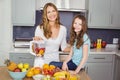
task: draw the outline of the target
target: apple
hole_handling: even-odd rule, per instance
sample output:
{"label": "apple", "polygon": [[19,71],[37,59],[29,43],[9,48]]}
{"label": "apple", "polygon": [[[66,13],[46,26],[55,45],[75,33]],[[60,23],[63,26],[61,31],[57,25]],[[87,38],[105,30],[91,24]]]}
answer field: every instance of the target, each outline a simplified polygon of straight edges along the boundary
{"label": "apple", "polygon": [[28,69],[29,67],[29,63],[24,63],[23,66],[23,68]]}
{"label": "apple", "polygon": [[35,53],[38,54],[39,52],[39,48],[35,48]]}
{"label": "apple", "polygon": [[14,72],[21,72],[21,69],[17,68],[16,69],[15,67]]}
{"label": "apple", "polygon": [[23,67],[23,63],[20,63],[16,66],[18,66],[18,68],[22,69]]}
{"label": "apple", "polygon": [[102,48],[105,48],[107,43],[104,41],[103,40],[101,46],[102,44]]}
{"label": "apple", "polygon": [[97,46],[97,42],[94,42],[93,45],[94,48],[98,47]]}

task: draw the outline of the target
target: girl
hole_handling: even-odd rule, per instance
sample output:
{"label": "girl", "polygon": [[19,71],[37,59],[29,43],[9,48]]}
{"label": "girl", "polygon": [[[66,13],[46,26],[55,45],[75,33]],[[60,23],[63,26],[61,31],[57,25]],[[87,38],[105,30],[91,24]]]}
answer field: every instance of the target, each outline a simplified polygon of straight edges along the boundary
{"label": "girl", "polygon": [[71,75],[72,74],[76,74],[80,72],[79,71],[83,68],[84,68],[86,62],[88,58],[88,55],[90,51],[90,40],[87,34],[87,25],[85,17],[81,15],[76,15],[73,20],[71,29],[70,34],[70,45],[72,46],[71,50],[69,54],[64,62],[56,62],[54,61],[49,64],[51,64],[56,66],[64,70],[70,70]]}

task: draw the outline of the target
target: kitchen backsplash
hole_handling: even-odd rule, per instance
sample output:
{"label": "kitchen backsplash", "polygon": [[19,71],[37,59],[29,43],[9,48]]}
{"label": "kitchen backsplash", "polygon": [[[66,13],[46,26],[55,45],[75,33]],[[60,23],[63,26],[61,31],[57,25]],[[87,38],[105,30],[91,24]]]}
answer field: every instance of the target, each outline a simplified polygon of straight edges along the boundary
{"label": "kitchen backsplash", "polygon": [[[96,41],[99,37],[100,38],[110,44],[113,42],[113,38],[119,38],[119,42],[120,40],[120,28],[119,30],[115,29],[92,29],[88,28],[88,33],[92,41]],[[13,40],[15,40],[15,38],[32,38],[34,36],[34,32],[37,25],[39,25],[39,24],[41,21],[41,16],[42,18],[41,14],[42,15],[41,11],[36,11],[36,21],[35,26],[14,26],[13,29]],[[84,13],[76,12],[68,12],[62,11],[64,12],[60,12],[60,20],[63,25],[67,27],[67,34],[68,32],[67,36],[67,40],[69,40],[69,32],[71,23],[74,16],[74,15],[79,14],[85,15]]]}

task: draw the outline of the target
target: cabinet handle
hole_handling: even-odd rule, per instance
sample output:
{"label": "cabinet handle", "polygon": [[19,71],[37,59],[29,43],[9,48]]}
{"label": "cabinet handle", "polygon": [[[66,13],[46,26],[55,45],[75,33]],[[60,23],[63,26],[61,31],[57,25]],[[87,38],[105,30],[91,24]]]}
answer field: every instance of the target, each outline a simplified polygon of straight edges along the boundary
{"label": "cabinet handle", "polygon": [[91,12],[89,15],[89,21],[91,24]]}
{"label": "cabinet handle", "polygon": [[21,59],[31,59],[31,57],[18,57]]}
{"label": "cabinet handle", "polygon": [[101,58],[96,57],[96,58],[93,59],[105,59],[105,57],[101,57]]}
{"label": "cabinet handle", "polygon": [[111,24],[113,24],[113,15],[111,15]]}

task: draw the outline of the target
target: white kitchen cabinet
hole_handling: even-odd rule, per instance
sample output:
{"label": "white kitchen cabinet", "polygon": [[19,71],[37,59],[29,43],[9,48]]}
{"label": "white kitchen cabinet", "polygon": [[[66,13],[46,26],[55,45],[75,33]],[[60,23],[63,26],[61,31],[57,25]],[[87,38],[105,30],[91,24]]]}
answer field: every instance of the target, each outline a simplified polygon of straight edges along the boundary
{"label": "white kitchen cabinet", "polygon": [[36,2],[36,10],[41,10],[39,9],[43,8],[46,3],[50,2],[55,4],[55,0],[35,0]]}
{"label": "white kitchen cabinet", "polygon": [[111,0],[111,24],[113,25],[110,25],[114,27],[112,28],[119,29],[120,29],[120,3],[119,5],[120,1],[120,0]]}
{"label": "white kitchen cabinet", "polygon": [[89,9],[88,20],[88,24],[89,28],[103,28],[111,26],[110,25],[110,0],[89,0]]}
{"label": "white kitchen cabinet", "polygon": [[88,0],[76,0],[72,1],[74,0],[69,0],[69,7],[75,9],[87,9],[88,7]]}
{"label": "white kitchen cabinet", "polygon": [[35,0],[12,0],[12,22],[14,26],[34,26],[35,22]]}
{"label": "white kitchen cabinet", "polygon": [[120,11],[120,5],[119,7],[120,0],[89,0],[89,9],[88,20],[88,24],[89,28],[97,28],[112,29],[120,29],[120,13],[119,9]]}
{"label": "white kitchen cabinet", "polygon": [[40,10],[40,8],[43,8],[46,3],[50,2],[54,3],[57,7],[59,9],[63,8],[64,9],[78,9],[76,10],[82,9],[86,9],[88,7],[87,4],[88,1],[86,0],[73,0],[75,1],[71,0],[36,0],[36,10]]}
{"label": "white kitchen cabinet", "polygon": [[120,80],[120,56],[116,56],[115,59],[115,71],[114,76],[114,80]]}
{"label": "white kitchen cabinet", "polygon": [[31,67],[32,65],[33,67],[34,61],[34,56],[29,53],[11,53],[10,52],[9,57],[10,60],[15,62],[16,63],[22,63],[20,62],[25,63],[29,63]]}
{"label": "white kitchen cabinet", "polygon": [[86,71],[89,76],[90,76],[91,80],[113,80],[113,76],[114,66],[113,67],[114,63],[113,65],[114,59],[114,55],[106,54],[99,54],[101,55],[97,54],[91,54],[88,59],[87,66],[86,67]]}

